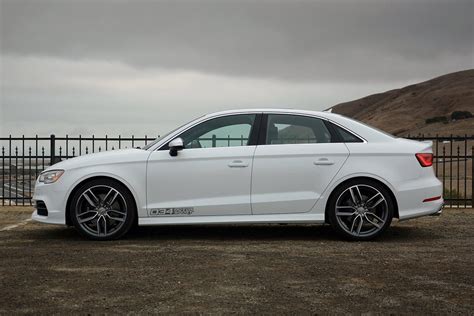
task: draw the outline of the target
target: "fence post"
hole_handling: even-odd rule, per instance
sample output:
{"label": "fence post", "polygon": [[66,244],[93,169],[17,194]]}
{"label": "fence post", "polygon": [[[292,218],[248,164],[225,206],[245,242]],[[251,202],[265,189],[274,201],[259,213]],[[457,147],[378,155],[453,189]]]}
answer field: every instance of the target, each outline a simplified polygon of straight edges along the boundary
{"label": "fence post", "polygon": [[50,136],[50,165],[51,165],[55,164],[56,160],[55,153],[55,136],[56,135],[52,134]]}

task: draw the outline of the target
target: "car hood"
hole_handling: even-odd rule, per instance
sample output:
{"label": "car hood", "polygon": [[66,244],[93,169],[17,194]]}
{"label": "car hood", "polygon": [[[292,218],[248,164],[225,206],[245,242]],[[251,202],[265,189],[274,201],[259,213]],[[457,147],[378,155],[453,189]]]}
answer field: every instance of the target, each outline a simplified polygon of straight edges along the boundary
{"label": "car hood", "polygon": [[46,170],[51,170],[60,169],[67,170],[90,166],[105,164],[110,164],[132,162],[146,161],[151,152],[146,150],[132,148],[130,149],[125,149],[108,151],[97,153],[89,154],[62,161],[55,164],[47,168]]}

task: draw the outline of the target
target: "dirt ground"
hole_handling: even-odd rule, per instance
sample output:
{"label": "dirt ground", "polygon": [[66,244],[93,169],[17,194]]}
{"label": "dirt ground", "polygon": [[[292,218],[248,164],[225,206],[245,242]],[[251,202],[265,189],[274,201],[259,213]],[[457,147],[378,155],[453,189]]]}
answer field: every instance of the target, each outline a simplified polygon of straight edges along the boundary
{"label": "dirt ground", "polygon": [[305,225],[188,226],[140,228],[125,239],[112,242],[92,242],[80,238],[73,228],[45,225],[25,220],[30,216],[31,208],[0,208],[0,313],[58,314],[77,313],[89,314],[136,313],[223,313],[282,314],[373,313],[474,314],[474,209],[446,210],[441,217],[429,217],[393,224],[384,236],[375,242],[349,242],[340,240],[327,226]]}

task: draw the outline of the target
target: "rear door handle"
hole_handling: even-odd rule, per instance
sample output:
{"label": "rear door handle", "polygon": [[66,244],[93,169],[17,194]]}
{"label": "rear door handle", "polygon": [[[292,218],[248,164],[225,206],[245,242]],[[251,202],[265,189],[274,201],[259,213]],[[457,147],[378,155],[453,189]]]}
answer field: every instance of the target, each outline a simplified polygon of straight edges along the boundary
{"label": "rear door handle", "polygon": [[229,167],[234,168],[243,168],[248,167],[249,164],[248,163],[241,160],[235,160],[231,162],[228,165]]}
{"label": "rear door handle", "polygon": [[314,160],[314,165],[333,165],[334,163],[334,161],[330,160],[327,158],[321,158],[319,159],[315,161]]}

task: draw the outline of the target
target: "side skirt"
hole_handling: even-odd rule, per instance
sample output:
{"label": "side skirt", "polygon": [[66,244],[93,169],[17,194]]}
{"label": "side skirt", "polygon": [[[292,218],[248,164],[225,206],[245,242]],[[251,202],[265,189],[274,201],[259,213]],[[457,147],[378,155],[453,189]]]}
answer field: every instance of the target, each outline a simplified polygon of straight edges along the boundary
{"label": "side skirt", "polygon": [[165,225],[176,224],[251,224],[274,223],[324,223],[324,214],[270,214],[266,215],[244,215],[222,216],[168,216],[146,217],[139,218],[138,221],[139,226]]}

